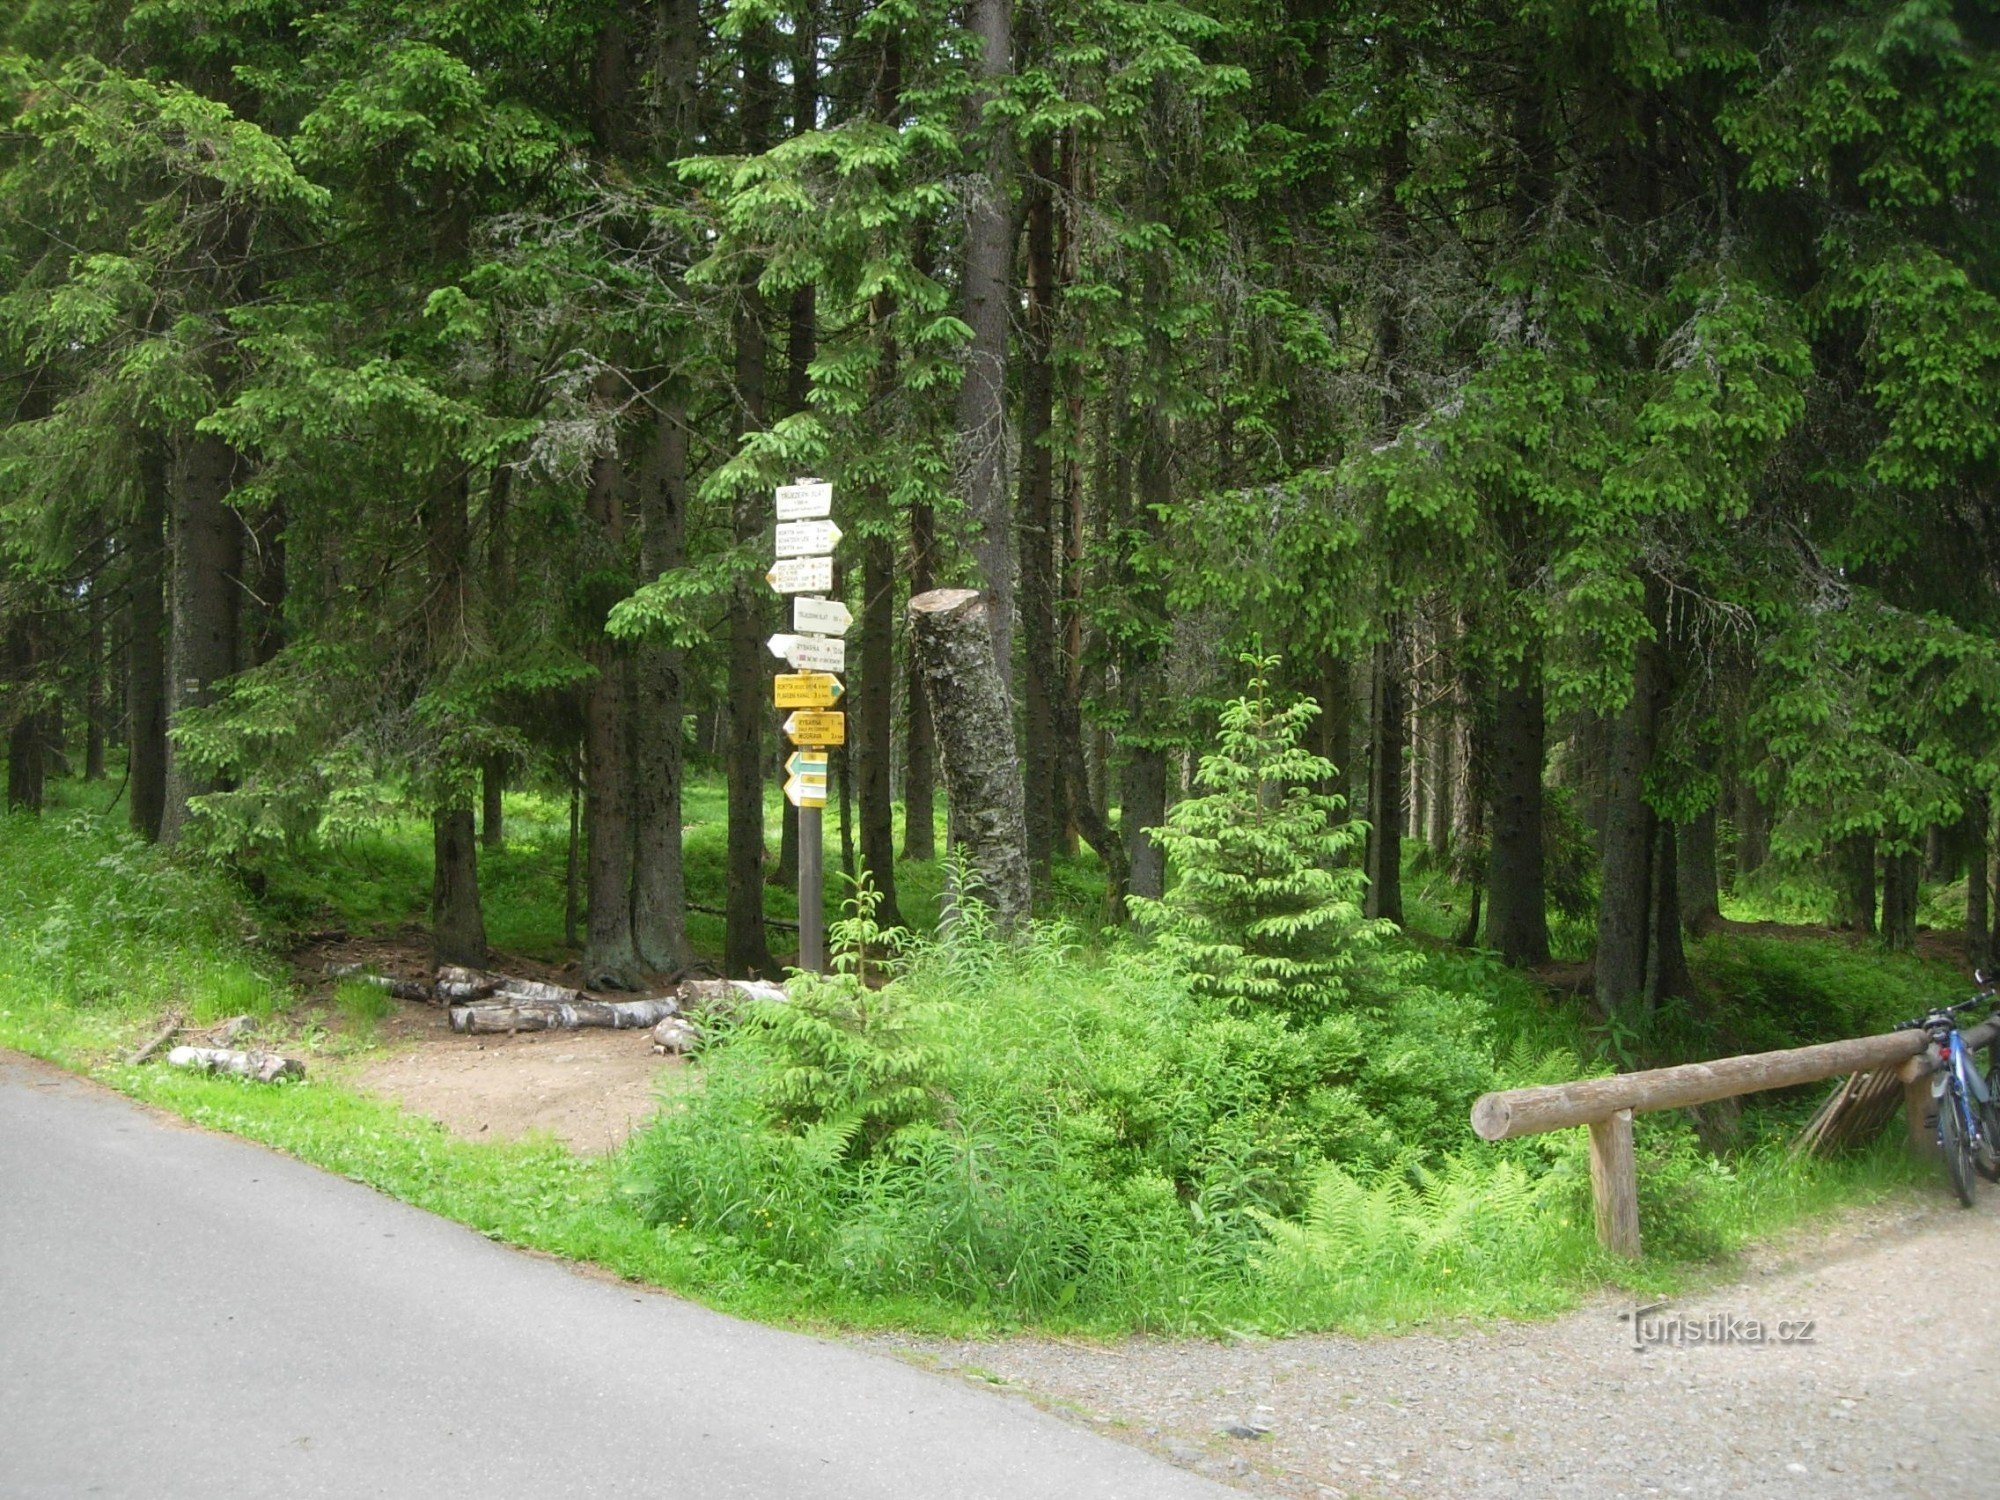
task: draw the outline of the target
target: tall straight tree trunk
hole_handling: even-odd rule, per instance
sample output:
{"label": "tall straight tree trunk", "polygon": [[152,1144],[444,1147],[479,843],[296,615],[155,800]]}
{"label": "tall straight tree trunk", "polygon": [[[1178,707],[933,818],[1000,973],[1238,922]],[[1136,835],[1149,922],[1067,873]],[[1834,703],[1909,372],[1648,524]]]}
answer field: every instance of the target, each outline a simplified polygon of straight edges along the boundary
{"label": "tall straight tree trunk", "polygon": [[[643,640],[631,651],[633,860],[631,893],[633,945],[639,962],[652,972],[683,973],[694,961],[687,934],[682,799],[686,763],[682,721],[685,708],[684,653],[662,641]],[[685,395],[677,381],[663,392],[639,482],[640,565],[641,577],[649,581],[683,565],[688,482]]]}
{"label": "tall straight tree trunk", "polygon": [[1965,948],[1968,963],[1977,969],[1986,963],[1991,937],[1989,845],[1991,814],[1987,797],[1982,792],[1969,798],[1962,829],[1967,875],[1967,894]]}
{"label": "tall straight tree trunk", "polygon": [[1644,584],[1647,617],[1654,627],[1654,639],[1641,641],[1635,651],[1633,692],[1613,724],[1607,758],[1604,825],[1600,853],[1601,885],[1595,968],[1595,995],[1600,1008],[1606,1015],[1629,1014],[1634,1003],[1642,1004],[1649,970],[1656,818],[1645,794],[1644,779],[1652,763],[1666,684],[1663,647],[1665,603],[1663,586],[1650,576]]}
{"label": "tall straight tree trunk", "polygon": [[857,741],[854,767],[859,784],[860,861],[881,897],[875,919],[884,925],[903,926],[896,895],[891,758],[893,739],[895,588],[893,535],[886,531],[871,532],[863,541],[863,600],[860,681],[856,698]]}
{"label": "tall straight tree trunk", "polygon": [[[1165,749],[1155,736],[1164,713],[1165,641],[1150,641],[1128,648],[1122,672],[1128,723],[1139,727],[1139,733],[1126,748],[1127,759],[1120,778],[1121,827],[1132,895],[1159,900],[1165,889],[1165,853],[1151,837],[1151,830],[1164,823],[1168,802],[1168,769]],[[1128,524],[1146,550],[1156,549],[1161,544],[1163,514],[1172,496],[1169,469],[1171,446],[1167,418],[1155,405],[1142,415],[1142,456],[1138,477],[1138,512]],[[1157,583],[1148,581],[1133,588],[1133,603],[1143,609],[1158,608]]]}
{"label": "tall straight tree trunk", "polygon": [[1341,798],[1341,805],[1332,816],[1336,822],[1345,822],[1352,816],[1353,702],[1353,671],[1348,663],[1324,651],[1318,656],[1316,697],[1321,709],[1314,723],[1314,751],[1332,764],[1334,772],[1320,793]]}
{"label": "tall straight tree trunk", "polygon": [[[935,797],[936,777],[935,738],[927,694],[923,690],[918,666],[913,656],[907,664],[905,697],[906,727],[904,766],[904,798],[905,820],[903,856],[907,861],[935,859]],[[934,587],[935,520],[930,504],[919,500],[911,507],[909,580],[912,598]]]}
{"label": "tall straight tree trunk", "polygon": [[1717,811],[1711,806],[1677,831],[1678,862],[1677,879],[1682,926],[1691,934],[1699,935],[1713,930],[1721,922],[1717,852]]}
{"label": "tall straight tree trunk", "polygon": [[[486,591],[488,631],[495,640],[503,637],[506,627],[506,615],[516,593],[511,495],[513,470],[507,464],[499,464],[490,473],[486,496]],[[486,755],[481,764],[481,842],[486,849],[500,849],[506,844],[504,799],[510,768],[506,755],[497,752]]]}
{"label": "tall straight tree trunk", "polygon": [[1915,850],[1905,850],[1887,854],[1884,859],[1882,914],[1882,936],[1886,946],[1895,951],[1910,951],[1915,945],[1916,910],[1924,856]]}
{"label": "tall straight tree trunk", "polygon": [[[442,789],[433,811],[433,878],[432,901],[433,955],[437,964],[483,965],[488,954],[478,878],[478,847],[469,787],[457,767],[442,767],[438,773]],[[467,567],[470,549],[467,477],[462,470],[435,479],[424,504],[428,579],[426,620],[429,658],[433,675],[444,675],[464,652],[467,600]]]}
{"label": "tall straight tree trunk", "polygon": [[1025,183],[1027,298],[1022,354],[1021,474],[1018,513],[1020,618],[1025,658],[1023,736],[1029,869],[1037,898],[1045,900],[1051,885],[1053,858],[1062,830],[1061,763],[1055,725],[1055,698],[1065,690],[1056,657],[1055,544],[1058,530],[1053,465],[1054,374],[1051,363],[1055,308],[1055,235],[1051,181],[1054,173],[1053,146],[1045,135],[1032,148]]}
{"label": "tall straight tree trunk", "polygon": [[1369,827],[1363,863],[1368,884],[1364,902],[1366,916],[1403,923],[1400,871],[1404,783],[1403,681],[1400,667],[1401,625],[1392,619],[1390,638],[1375,646],[1371,686],[1369,793]]}
{"label": "tall straight tree trunk", "polygon": [[19,701],[8,734],[6,806],[13,811],[41,812],[44,801],[46,772],[44,715],[37,709],[26,706],[36,701],[38,657],[35,622],[24,614],[11,621],[7,633],[7,681]]}
{"label": "tall straight tree trunk", "polygon": [[[206,706],[215,701],[217,685],[235,670],[238,635],[242,524],[229,503],[237,455],[219,438],[199,434],[188,441],[177,461],[172,488],[171,628],[168,681],[168,724],[190,709]],[[169,738],[161,839],[170,844],[178,841],[190,819],[189,799],[217,789],[214,774],[195,768]]]}
{"label": "tall straight tree trunk", "polygon": [[[632,932],[631,889],[634,854],[629,755],[630,662],[626,652],[603,632],[603,613],[610,599],[592,601],[587,656],[596,673],[584,690],[586,940],[583,966],[589,986],[630,987],[636,982],[637,958]],[[592,462],[584,504],[599,568],[619,572],[623,554],[627,472],[617,445],[622,435]],[[605,371],[593,381],[592,399],[602,413],[614,409],[621,396],[619,376]]]}
{"label": "tall straight tree trunk", "polygon": [[1747,775],[1736,780],[1732,805],[1735,828],[1734,853],[1734,871],[1737,876],[1748,875],[1761,868],[1769,857],[1769,817]]}
{"label": "tall straight tree trunk", "polygon": [[1487,941],[1509,964],[1532,967],[1549,959],[1549,934],[1546,910],[1544,787],[1546,732],[1543,671],[1539,648],[1530,646],[1516,663],[1501,672],[1491,732],[1490,782],[1492,811],[1487,874]]}
{"label": "tall straight tree trunk", "polygon": [[285,617],[287,588],[286,551],[287,512],[282,501],[276,501],[245,528],[249,551],[245,569],[249,582],[245,594],[252,613],[248,638],[251,665],[261,665],[273,659],[286,643]]}
{"label": "tall straight tree trunk", "polygon": [[1676,825],[1656,817],[1651,879],[1650,935],[1646,960],[1645,1001],[1648,1014],[1656,1012],[1664,1001],[1685,999],[1693,994],[1693,983],[1686,961],[1683,934],[1683,904],[1679,886],[1680,863]]}
{"label": "tall straight tree trunk", "polygon": [[1428,836],[1431,853],[1441,858],[1448,852],[1453,831],[1456,784],[1459,772],[1456,762],[1457,738],[1457,718],[1450,694],[1444,685],[1449,680],[1441,663],[1439,670],[1439,689],[1434,695],[1434,706],[1428,718],[1428,756],[1431,772],[1431,795],[1428,813]]}
{"label": "tall straight tree trunk", "polygon": [[[751,572],[734,581],[729,612],[727,775],[728,793],[724,963],[729,977],[776,976],[778,969],[770,954],[762,906],[766,856],[764,814],[765,725],[773,713],[765,637],[768,632],[767,592],[760,576]],[[764,305],[753,267],[738,282],[733,334],[733,370],[740,436],[768,425],[768,357]],[[741,142],[743,151],[757,153],[768,145],[771,115],[769,41],[766,28],[759,26],[743,38]],[[769,537],[769,498],[744,488],[733,504],[732,529],[736,542],[761,552]]]}
{"label": "tall straight tree trunk", "polygon": [[1005,411],[1010,307],[1010,272],[1014,235],[1010,198],[1011,172],[1007,121],[984,117],[1012,70],[1012,0],[969,0],[965,23],[974,43],[974,87],[968,101],[967,137],[979,142],[980,159],[968,183],[960,313],[971,332],[957,404],[957,463],[970,533],[969,548],[978,572],[1001,680],[1011,699],[1014,596],[1013,516],[1006,481]]}
{"label": "tall straight tree trunk", "polygon": [[1876,841],[1870,834],[1856,834],[1843,839],[1837,847],[1835,855],[1840,899],[1840,925],[1857,934],[1872,935],[1876,929]]}
{"label": "tall straight tree trunk", "polygon": [[128,808],[132,830],[147,841],[159,839],[165,799],[168,618],[164,601],[166,570],[165,530],[168,478],[164,452],[155,440],[141,439],[138,456],[139,482],[135,515],[123,532],[127,566],[126,712],[128,724]]}
{"label": "tall straight tree trunk", "polygon": [[103,597],[105,577],[100,553],[98,568],[88,581],[86,600],[86,629],[84,647],[83,713],[85,722],[85,781],[100,781],[105,777],[106,714],[105,707],[105,617]]}

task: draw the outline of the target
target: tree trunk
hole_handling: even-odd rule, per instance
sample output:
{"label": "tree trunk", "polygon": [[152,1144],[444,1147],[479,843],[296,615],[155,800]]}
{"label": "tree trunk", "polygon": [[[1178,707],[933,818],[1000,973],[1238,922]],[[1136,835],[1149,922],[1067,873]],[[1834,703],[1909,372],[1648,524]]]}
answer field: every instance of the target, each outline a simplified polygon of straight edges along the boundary
{"label": "tree trunk", "polygon": [[1595,995],[1605,1015],[1626,1014],[1635,1001],[1643,1000],[1647,980],[1656,817],[1645,795],[1644,780],[1654,755],[1658,718],[1667,689],[1663,649],[1665,603],[1663,586],[1650,576],[1645,583],[1646,612],[1654,634],[1635,647],[1633,694],[1612,725],[1607,760],[1604,827],[1600,851],[1601,884],[1595,968]]}
{"label": "tree trunk", "polygon": [[[631,806],[633,823],[631,904],[633,948],[642,967],[658,973],[677,974],[690,968],[694,958],[687,934],[682,799],[685,770],[683,733],[685,660],[682,651],[657,640],[642,640],[632,650]],[[685,393],[676,381],[659,396],[661,405],[640,470],[637,501],[641,526],[640,573],[648,582],[684,564],[684,534],[688,494]]]}
{"label": "tree trunk", "polygon": [[[239,612],[242,524],[228,502],[237,456],[220,438],[198,434],[188,443],[179,460],[173,490],[171,603],[172,625],[169,641],[168,724],[187,710],[212,704],[218,684],[235,670]],[[189,800],[217,789],[215,775],[190,765],[184,751],[168,739],[161,841],[177,843],[190,819]]]}
{"label": "tree trunk", "polygon": [[[433,945],[436,964],[480,965],[486,960],[486,940],[478,881],[476,828],[468,790],[460,776],[466,766],[441,766],[435,771],[440,784],[439,799],[433,810],[434,852],[432,907]],[[462,470],[435,479],[424,504],[428,582],[426,617],[427,647],[432,676],[443,677],[463,652],[466,627],[466,576],[470,545],[467,478]]]}
{"label": "tree trunk", "polygon": [[105,639],[103,592],[106,578],[101,564],[88,583],[84,673],[85,781],[99,781],[105,778],[106,713],[105,708]]}
{"label": "tree trunk", "polygon": [[37,680],[38,657],[35,624],[31,617],[22,614],[9,623],[7,634],[7,681],[16,700],[8,737],[7,805],[10,810],[40,813],[44,803],[46,771],[43,715],[37,707],[39,687]]}
{"label": "tree trunk", "polygon": [[504,796],[506,781],[506,759],[498,754],[488,754],[481,763],[481,796],[480,839],[482,846],[490,850],[500,849],[505,845]]}
{"label": "tree trunk", "polygon": [[434,960],[438,964],[483,965],[487,957],[487,945],[477,879],[477,848],[473,817],[470,807],[444,807],[433,812],[434,872],[431,912]]}
{"label": "tree trunk", "polygon": [[1503,671],[1495,698],[1490,769],[1492,816],[1488,857],[1487,943],[1510,964],[1526,967],[1545,963],[1550,956],[1546,907],[1544,789],[1546,734],[1543,673],[1539,649],[1531,646],[1511,669]]}
{"label": "tree trunk", "polygon": [[1841,840],[1836,850],[1840,907],[1840,925],[1857,934],[1872,935],[1876,927],[1876,844],[1872,835],[1856,834]]}
{"label": "tree trunk", "polygon": [[974,590],[942,589],[918,595],[910,601],[911,649],[920,664],[924,689],[930,698],[957,847],[967,864],[973,884],[967,893],[987,903],[999,931],[1014,932],[1027,920],[1030,908],[1022,786],[1007,694],[991,655],[991,630],[984,598]]}
{"label": "tree trunk", "polygon": [[1055,574],[1056,518],[1053,459],[1054,376],[1051,361],[1055,308],[1054,217],[1051,182],[1054,171],[1052,144],[1045,134],[1033,144],[1025,178],[1027,302],[1022,343],[1022,404],[1018,522],[1021,631],[1025,655],[1023,734],[1029,870],[1039,900],[1047,898],[1062,821],[1060,789],[1062,771],[1055,731],[1054,697],[1063,691],[1056,655]]}
{"label": "tree trunk", "polygon": [[893,726],[895,592],[893,536],[886,531],[871,532],[863,541],[863,583],[860,679],[856,696],[856,736],[854,767],[859,783],[860,862],[881,897],[875,919],[884,926],[903,926],[896,893],[891,765]]}
{"label": "tree trunk", "polygon": [[[595,598],[589,606],[587,656],[597,675],[584,687],[586,935],[584,965],[589,986],[632,987],[638,967],[631,922],[631,885],[634,863],[629,754],[629,662],[626,652],[604,633],[604,613],[611,600]],[[593,461],[584,500],[597,569],[622,574],[626,467],[615,443]],[[593,381],[592,400],[602,413],[613,409],[620,399],[622,383],[616,373],[604,372]]]}
{"label": "tree trunk", "polygon": [[985,106],[998,95],[1012,69],[1012,0],[970,0],[965,21],[974,45],[974,87],[967,101],[966,138],[977,141],[981,158],[967,184],[961,315],[971,332],[956,405],[957,462],[972,555],[986,600],[984,611],[1003,691],[1011,701],[1014,594],[1013,516],[1006,481],[1005,412],[1009,329],[1012,316],[1009,277],[1014,235],[1010,204],[1009,126],[1000,119],[984,122]]}
{"label": "tree trunk", "polygon": [[1375,647],[1371,691],[1369,793],[1369,827],[1365,855],[1365,872],[1368,883],[1364,909],[1367,916],[1403,923],[1400,871],[1404,781],[1403,685],[1400,677],[1401,629],[1392,621],[1390,638]]}
{"label": "tree trunk", "polygon": [[[906,732],[904,766],[904,796],[905,822],[903,856],[906,860],[931,860],[935,858],[935,742],[928,698],[922,687],[920,668],[912,654],[906,666]],[[912,596],[930,591],[934,581],[935,520],[930,505],[920,500],[912,505],[910,517],[910,588]]]}
{"label": "tree trunk", "polygon": [[1712,931],[1721,922],[1716,835],[1717,811],[1711,806],[1679,829],[1677,835],[1677,884],[1682,925],[1689,934],[1699,935]]}
{"label": "tree trunk", "polygon": [[1314,750],[1333,766],[1333,774],[1319,790],[1324,795],[1339,797],[1340,805],[1332,815],[1334,822],[1346,822],[1352,815],[1352,764],[1353,674],[1349,664],[1323,651],[1319,657],[1316,696],[1321,708],[1314,725]]}
{"label": "tree trunk", "polygon": [[1885,856],[1882,907],[1882,934],[1885,945],[1893,951],[1911,951],[1915,946],[1916,913],[1923,856],[1913,850],[1892,853]]}
{"label": "tree trunk", "polygon": [[1734,811],[1735,829],[1735,847],[1734,869],[1737,876],[1750,875],[1763,866],[1769,855],[1769,817],[1747,776],[1738,779],[1735,789]]}
{"label": "tree trunk", "polygon": [[167,615],[164,603],[166,564],[165,529],[167,478],[165,456],[156,442],[141,439],[138,456],[139,478],[136,513],[123,534],[128,563],[127,588],[126,697],[130,827],[147,841],[159,839],[165,798],[167,690]]}
{"label": "tree trunk", "polygon": [[1648,1014],[1656,1012],[1664,1001],[1686,999],[1695,992],[1686,961],[1683,934],[1683,902],[1678,879],[1680,860],[1676,826],[1669,821],[1654,817],[1655,834],[1650,881],[1650,930],[1646,961],[1645,995]]}
{"label": "tree trunk", "polygon": [[1966,867],[1967,891],[1965,950],[1968,964],[1975,968],[1983,967],[1987,959],[1991,937],[1989,845],[1990,831],[1990,806],[1985,794],[1975,794],[1969,798],[1962,827],[1962,843]]}
{"label": "tree trunk", "polygon": [[287,580],[285,547],[287,516],[283,501],[276,501],[258,517],[254,525],[245,522],[245,534],[251,548],[245,567],[249,582],[246,594],[251,613],[248,643],[250,665],[261,665],[273,659],[285,644],[285,619]]}

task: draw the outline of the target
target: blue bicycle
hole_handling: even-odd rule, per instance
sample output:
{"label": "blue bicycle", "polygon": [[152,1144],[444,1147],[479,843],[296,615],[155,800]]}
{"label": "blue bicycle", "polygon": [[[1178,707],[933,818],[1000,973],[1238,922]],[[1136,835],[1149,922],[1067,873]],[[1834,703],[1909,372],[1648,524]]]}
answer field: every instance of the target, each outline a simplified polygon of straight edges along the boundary
{"label": "blue bicycle", "polygon": [[[1958,1004],[1937,1009],[1922,1018],[1901,1023],[1896,1029],[1921,1029],[1927,1032],[1929,1049],[1936,1066],[1929,1079],[1935,1114],[1936,1137],[1950,1183],[1963,1206],[1972,1207],[1978,1175],[2000,1182],[2000,1067],[1990,1074],[1982,1075],[1957,1023],[1958,1012],[1995,1004],[1995,991],[1984,987],[1980,993]],[[1975,977],[1983,987],[1991,982],[1982,972]]]}

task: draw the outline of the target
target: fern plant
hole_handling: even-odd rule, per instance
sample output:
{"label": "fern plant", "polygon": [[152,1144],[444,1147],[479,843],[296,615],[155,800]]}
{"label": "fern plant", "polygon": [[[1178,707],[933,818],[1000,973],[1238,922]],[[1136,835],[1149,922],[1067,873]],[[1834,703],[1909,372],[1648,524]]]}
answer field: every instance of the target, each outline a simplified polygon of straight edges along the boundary
{"label": "fern plant", "polygon": [[1223,709],[1218,747],[1202,759],[1195,780],[1201,794],[1181,801],[1151,836],[1164,848],[1176,880],[1163,899],[1133,899],[1134,915],[1153,935],[1159,951],[1188,975],[1195,991],[1241,1007],[1275,1006],[1300,1020],[1323,1014],[1346,999],[1387,929],[1362,915],[1364,877],[1352,859],[1366,837],[1366,824],[1334,821],[1343,800],[1313,789],[1333,777],[1334,767],[1300,743],[1319,708],[1310,698],[1278,705],[1270,687],[1278,658],[1246,654],[1251,674],[1246,693]]}

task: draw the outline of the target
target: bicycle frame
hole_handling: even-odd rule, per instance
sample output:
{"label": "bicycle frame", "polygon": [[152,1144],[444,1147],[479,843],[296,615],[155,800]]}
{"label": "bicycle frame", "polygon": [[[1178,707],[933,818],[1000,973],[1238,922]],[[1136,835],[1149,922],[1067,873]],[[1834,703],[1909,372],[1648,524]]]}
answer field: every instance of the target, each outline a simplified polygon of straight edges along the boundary
{"label": "bicycle frame", "polygon": [[[1966,1141],[1982,1142],[1981,1116],[1978,1107],[1992,1102],[1989,1090],[1964,1042],[1962,1033],[1954,1026],[1939,1047],[1941,1065],[1933,1075],[1931,1094],[1940,1101],[1940,1114],[1945,1106],[1943,1102],[1948,1094]],[[1940,1144],[1942,1144],[1942,1128],[1940,1124]]]}

